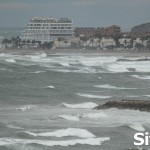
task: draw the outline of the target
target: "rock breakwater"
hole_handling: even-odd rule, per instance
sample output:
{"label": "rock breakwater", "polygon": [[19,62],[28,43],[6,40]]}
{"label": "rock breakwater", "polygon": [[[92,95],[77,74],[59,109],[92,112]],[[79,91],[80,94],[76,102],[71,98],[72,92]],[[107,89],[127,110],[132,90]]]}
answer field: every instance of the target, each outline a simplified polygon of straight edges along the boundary
{"label": "rock breakwater", "polygon": [[150,101],[146,100],[122,100],[120,101],[110,101],[105,103],[105,104],[97,106],[97,107],[94,108],[99,110],[100,109],[118,108],[116,109],[129,109],[134,110],[145,111],[150,112]]}

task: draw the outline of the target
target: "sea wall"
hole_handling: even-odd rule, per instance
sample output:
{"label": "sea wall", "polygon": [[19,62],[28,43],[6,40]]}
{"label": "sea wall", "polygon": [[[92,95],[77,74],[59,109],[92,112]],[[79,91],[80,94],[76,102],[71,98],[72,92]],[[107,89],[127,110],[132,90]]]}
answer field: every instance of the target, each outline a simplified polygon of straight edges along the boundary
{"label": "sea wall", "polygon": [[150,112],[150,101],[142,100],[122,100],[120,101],[110,101],[105,103],[105,104],[97,106],[97,107],[94,108],[99,110],[100,109],[118,108],[116,109],[129,109],[142,111],[146,111]]}

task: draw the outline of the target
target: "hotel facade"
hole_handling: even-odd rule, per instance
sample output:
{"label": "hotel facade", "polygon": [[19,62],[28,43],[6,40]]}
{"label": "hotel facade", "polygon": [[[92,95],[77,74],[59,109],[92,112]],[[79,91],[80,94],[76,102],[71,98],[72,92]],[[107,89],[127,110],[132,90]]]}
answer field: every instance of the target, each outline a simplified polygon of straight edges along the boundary
{"label": "hotel facade", "polygon": [[33,40],[37,41],[41,41],[42,43],[47,42],[53,41],[57,39],[58,38],[63,38],[67,39],[74,36],[74,29],[73,20],[71,20],[67,18],[61,18],[57,20],[53,18],[49,17],[50,18],[40,17],[35,17],[30,20],[22,34],[21,37],[22,40],[28,40],[33,41]]}

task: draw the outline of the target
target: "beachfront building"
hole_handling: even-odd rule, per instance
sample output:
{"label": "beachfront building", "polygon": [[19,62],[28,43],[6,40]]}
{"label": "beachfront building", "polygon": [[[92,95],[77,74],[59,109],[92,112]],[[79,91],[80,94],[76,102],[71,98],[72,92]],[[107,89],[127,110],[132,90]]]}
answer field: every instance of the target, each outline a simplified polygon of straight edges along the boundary
{"label": "beachfront building", "polygon": [[37,41],[41,41],[42,43],[47,42],[53,41],[58,38],[63,38],[67,39],[71,37],[73,37],[74,33],[73,20],[71,20],[67,18],[61,18],[57,20],[53,18],[49,17],[35,17],[31,19],[27,25],[27,26],[23,33],[22,34],[21,39],[24,40]]}
{"label": "beachfront building", "polygon": [[101,40],[100,44],[101,46],[101,48],[105,48],[114,47],[116,46],[116,43],[114,39],[112,38],[104,38],[104,36]]}
{"label": "beachfront building", "polygon": [[135,38],[137,39],[133,41],[133,49],[142,49],[143,47],[143,40],[140,38]]}
{"label": "beachfront building", "polygon": [[68,40],[62,38],[62,39],[59,38],[55,40],[53,45],[53,49],[56,49],[59,48],[57,49],[62,48],[60,49],[65,48],[79,48],[81,46],[81,42],[79,37],[71,37],[73,38],[69,38]]}
{"label": "beachfront building", "polygon": [[130,47],[131,45],[131,38],[120,38],[119,41],[120,47],[127,48],[125,47]]}

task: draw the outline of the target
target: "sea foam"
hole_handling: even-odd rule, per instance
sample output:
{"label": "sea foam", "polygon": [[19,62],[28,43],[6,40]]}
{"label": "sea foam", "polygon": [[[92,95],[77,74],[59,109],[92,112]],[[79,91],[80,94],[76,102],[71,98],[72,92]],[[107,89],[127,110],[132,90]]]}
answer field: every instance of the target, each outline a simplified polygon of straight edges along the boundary
{"label": "sea foam", "polygon": [[17,110],[26,111],[31,109],[36,106],[29,105],[25,105],[25,106],[18,108],[15,109]]}
{"label": "sea foam", "polygon": [[149,80],[150,80],[150,76],[142,75],[141,76],[137,75],[133,75],[131,76],[138,79]]}
{"label": "sea foam", "polygon": [[138,123],[136,123],[128,125],[129,127],[135,130],[143,132],[145,131],[145,129],[142,125]]}
{"label": "sea foam", "polygon": [[83,138],[94,138],[95,136],[95,135],[88,131],[84,129],[73,128],[69,128],[67,129],[62,129],[51,132],[49,132],[36,133],[25,131],[25,133],[36,137],[38,136],[47,137],[60,137],[58,138],[63,137],[73,136]]}
{"label": "sea foam", "polygon": [[101,145],[101,143],[105,141],[109,141],[110,139],[110,137],[102,137],[100,138],[94,138],[80,139],[68,140],[56,141],[40,140],[33,140],[23,139],[7,138],[0,138],[0,146],[12,145],[19,144],[23,144],[21,145],[28,144],[38,144],[51,147],[56,146],[71,146],[79,144],[84,145],[93,145],[91,146],[98,145],[96,146]]}
{"label": "sea foam", "polygon": [[17,62],[13,59],[5,59],[6,62],[12,63],[16,63]]}
{"label": "sea foam", "polygon": [[105,85],[95,85],[94,87],[98,88],[111,89],[135,89],[137,88],[133,88],[119,87],[114,86],[107,84],[103,84]]}
{"label": "sea foam", "polygon": [[60,115],[59,117],[69,121],[80,121],[80,116],[76,115]]}
{"label": "sea foam", "polygon": [[80,121],[80,119],[85,119],[83,118],[90,119],[95,119],[104,118],[108,117],[105,113],[101,112],[97,113],[86,113],[73,115],[69,114],[71,115],[60,115],[59,117],[69,121]]}
{"label": "sea foam", "polygon": [[83,109],[81,108],[85,109],[96,108],[94,107],[99,106],[95,103],[91,102],[86,102],[86,103],[72,104],[63,103],[64,106],[70,108],[74,108],[75,109],[80,108]]}
{"label": "sea foam", "polygon": [[82,93],[84,94],[80,93],[78,93],[76,94],[82,97],[91,98],[102,99],[106,99],[112,97],[110,96],[105,96],[97,95]]}
{"label": "sea foam", "polygon": [[86,113],[81,116],[84,118],[96,119],[108,117],[106,114],[101,112],[102,113]]}
{"label": "sea foam", "polygon": [[48,89],[54,89],[55,87],[51,85],[49,86],[45,87]]}

